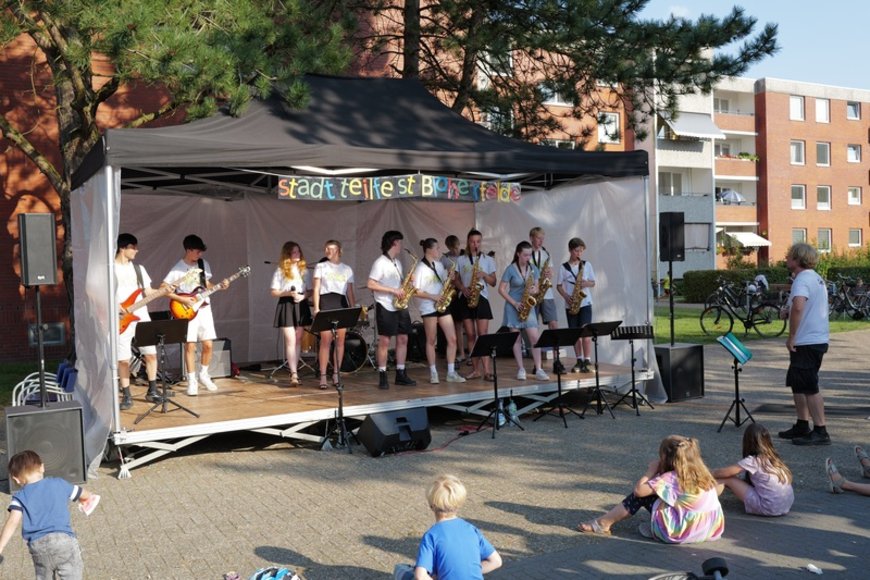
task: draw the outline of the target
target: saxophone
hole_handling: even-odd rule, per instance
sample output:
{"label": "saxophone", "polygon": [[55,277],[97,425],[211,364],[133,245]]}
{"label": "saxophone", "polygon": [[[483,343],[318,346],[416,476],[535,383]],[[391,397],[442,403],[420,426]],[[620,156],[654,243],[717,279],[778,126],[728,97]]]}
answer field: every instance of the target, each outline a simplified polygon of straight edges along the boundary
{"label": "saxophone", "polygon": [[573,316],[577,315],[580,309],[582,301],[586,298],[587,294],[583,290],[580,284],[583,280],[583,272],[585,264],[585,261],[581,261],[579,267],[578,274],[571,297],[568,308],[569,314]]}
{"label": "saxophone", "polygon": [[467,302],[468,307],[472,309],[477,307],[479,303],[479,299],[483,288],[483,284],[480,280],[480,262],[483,256],[482,252],[478,257],[477,262],[472,255],[471,258],[473,264],[469,286],[470,292]]}
{"label": "saxophone", "polygon": [[534,278],[530,272],[528,277],[526,278],[523,292],[518,309],[518,317],[521,322],[525,322],[536,305],[537,301],[536,297],[532,294],[531,289],[534,284]]}
{"label": "saxophone", "polygon": [[545,295],[552,285],[552,281],[543,274],[550,266],[550,257],[548,256],[540,273],[540,278],[538,286],[539,288],[535,297],[537,303],[542,303]]}
{"label": "saxophone", "polygon": [[408,308],[411,299],[416,292],[416,289],[413,284],[413,276],[418,260],[412,251],[405,249],[411,256],[413,261],[408,272],[402,281],[400,287],[404,292],[403,298],[395,297],[393,303],[398,310],[404,310]]}
{"label": "saxophone", "polygon": [[439,297],[435,304],[436,310],[440,313],[445,312],[449,306],[456,293],[456,288],[453,283],[453,279],[456,271],[456,264],[454,261],[450,260],[451,265],[448,271]]}

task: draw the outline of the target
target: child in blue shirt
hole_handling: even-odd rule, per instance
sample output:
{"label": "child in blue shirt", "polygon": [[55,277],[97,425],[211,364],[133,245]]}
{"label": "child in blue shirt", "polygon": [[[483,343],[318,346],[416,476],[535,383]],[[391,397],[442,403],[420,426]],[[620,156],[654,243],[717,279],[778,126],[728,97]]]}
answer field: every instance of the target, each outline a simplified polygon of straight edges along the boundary
{"label": "child in blue shirt", "polygon": [[59,577],[80,580],[83,576],[83,564],[80,547],[72,530],[67,503],[74,500],[86,509],[95,504],[99,497],[78,486],[59,478],[44,478],[45,467],[39,455],[33,451],[27,450],[16,454],[10,460],[8,469],[10,477],[22,488],[12,496],[7,519],[0,535],[0,555],[19,525],[22,524],[22,535],[27,544],[33,560],[37,579]]}

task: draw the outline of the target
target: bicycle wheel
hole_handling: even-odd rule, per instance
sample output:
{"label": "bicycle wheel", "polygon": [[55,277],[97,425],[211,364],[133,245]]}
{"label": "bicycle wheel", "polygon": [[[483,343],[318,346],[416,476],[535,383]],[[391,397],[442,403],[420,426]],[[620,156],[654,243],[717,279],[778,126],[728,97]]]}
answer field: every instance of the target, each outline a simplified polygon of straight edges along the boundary
{"label": "bicycle wheel", "polygon": [[707,308],[701,313],[700,318],[701,329],[706,335],[713,336],[723,335],[731,331],[733,327],[734,320],[731,314],[719,306],[712,306]]}
{"label": "bicycle wheel", "polygon": [[718,292],[714,292],[705,299],[704,306],[705,309],[710,307],[715,306],[720,304],[720,298]]}
{"label": "bicycle wheel", "polygon": [[752,318],[752,325],[755,330],[761,337],[770,338],[780,336],[785,331],[787,323],[785,319],[780,318],[780,309],[775,305],[771,303],[765,303],[753,311]]}

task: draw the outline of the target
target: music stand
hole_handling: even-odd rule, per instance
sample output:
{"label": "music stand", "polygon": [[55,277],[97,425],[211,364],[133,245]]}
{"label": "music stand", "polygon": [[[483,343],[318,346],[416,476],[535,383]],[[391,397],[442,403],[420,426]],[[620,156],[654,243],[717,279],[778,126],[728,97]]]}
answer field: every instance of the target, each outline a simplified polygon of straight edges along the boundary
{"label": "music stand", "polygon": [[634,340],[637,339],[649,340],[654,338],[654,330],[652,325],[646,325],[623,327],[615,329],[611,335],[611,339],[616,340],[628,340],[630,345],[631,357],[631,390],[623,395],[613,406],[616,407],[624,401],[628,404],[627,398],[631,395],[631,406],[636,410],[636,416],[640,416],[638,398],[652,409],[655,409],[647,397],[636,388],[635,364],[637,361],[634,348]]}
{"label": "music stand", "polygon": [[565,410],[581,419],[585,418],[572,409],[562,404],[562,390],[561,375],[565,373],[565,369],[560,360],[560,348],[564,346],[573,346],[581,336],[582,328],[566,328],[564,329],[547,329],[543,331],[533,348],[552,347],[554,354],[553,370],[557,377],[557,397],[549,403],[549,408],[533,420],[536,421],[558,409],[559,415],[562,419],[566,429],[568,425],[565,414]]}
{"label": "music stand", "polygon": [[138,347],[156,345],[158,351],[158,376],[161,381],[161,394],[151,400],[155,403],[144,413],[138,416],[134,422],[134,426],[159,407],[164,414],[169,412],[168,405],[173,405],[176,409],[180,409],[199,419],[199,414],[171,399],[168,395],[166,374],[159,371],[165,367],[166,361],[165,345],[183,343],[187,341],[187,330],[189,321],[185,319],[173,319],[136,323],[135,340]]}
{"label": "music stand", "polygon": [[328,429],[324,439],[324,447],[332,435],[336,435],[336,447],[347,447],[349,453],[352,453],[343,411],[343,387],[341,379],[341,361],[337,360],[336,336],[338,329],[352,328],[360,317],[361,307],[351,307],[342,309],[324,310],[319,311],[311,325],[310,332],[317,333],[328,331],[332,333],[333,340],[332,344],[333,350],[333,371],[337,378],[334,385],[339,397],[339,401],[335,423],[331,430]]}
{"label": "music stand", "polygon": [[524,431],[523,427],[508,414],[499,407],[498,382],[496,359],[500,352],[511,352],[514,344],[520,335],[518,331],[479,335],[469,356],[474,357],[490,357],[492,362],[494,405],[490,412],[476,428],[479,432],[489,420],[493,418],[493,429],[492,438],[495,439],[495,434],[499,427],[500,417],[504,416],[506,420]]}
{"label": "music stand", "polygon": [[[717,431],[720,432],[724,426],[725,422],[731,417],[732,409],[735,413],[733,420],[736,428],[738,428],[747,421],[751,420],[755,422],[751,414],[744,404],[744,399],[740,397],[739,388],[739,373],[742,372],[742,366],[752,358],[752,353],[743,345],[741,341],[730,332],[716,339],[733,357],[733,363],[735,391],[734,399],[731,404]],[[741,407],[746,413],[747,417],[741,421],[740,412]]]}
{"label": "music stand", "polygon": [[[612,408],[609,404],[601,391],[600,382],[598,354],[598,336],[609,336],[623,321],[609,321],[605,322],[589,323],[584,325],[580,328],[581,332],[580,337],[591,337],[593,343],[594,353],[594,361],[595,383],[594,391],[596,402],[596,411],[599,415],[603,414],[603,407],[606,407],[614,420],[615,418]],[[584,416],[589,407],[588,400],[580,416]]]}

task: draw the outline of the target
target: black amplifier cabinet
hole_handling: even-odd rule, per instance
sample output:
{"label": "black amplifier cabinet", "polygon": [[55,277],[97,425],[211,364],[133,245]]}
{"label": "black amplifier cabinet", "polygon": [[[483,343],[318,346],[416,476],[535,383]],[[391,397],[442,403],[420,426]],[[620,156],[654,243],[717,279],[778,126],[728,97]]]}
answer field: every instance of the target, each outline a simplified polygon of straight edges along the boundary
{"label": "black amplifier cabinet", "polygon": [[677,402],[689,399],[704,398],[704,360],[703,345],[677,343],[673,345],[655,345],[655,353],[664,388],[668,396],[668,402]]}

